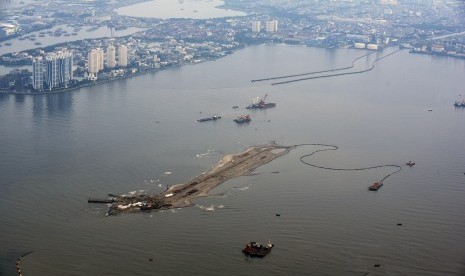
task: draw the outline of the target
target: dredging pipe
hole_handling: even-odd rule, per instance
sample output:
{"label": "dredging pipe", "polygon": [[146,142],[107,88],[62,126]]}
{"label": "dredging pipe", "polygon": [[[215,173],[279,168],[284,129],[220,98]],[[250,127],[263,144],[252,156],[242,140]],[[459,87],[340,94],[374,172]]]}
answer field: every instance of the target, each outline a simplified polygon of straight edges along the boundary
{"label": "dredging pipe", "polygon": [[266,78],[258,79],[251,80],[251,82],[259,82],[273,80],[282,79],[287,78],[304,76],[309,75],[338,71],[352,69],[355,65],[356,61],[357,61],[374,53],[376,52],[371,52],[369,53],[358,57],[352,61],[352,65],[350,66],[343,67],[325,70],[317,71],[315,71],[304,73],[289,75]]}
{"label": "dredging pipe", "polygon": [[285,84],[302,81],[307,80],[317,79],[324,78],[334,77],[348,75],[359,74],[367,72],[373,70],[375,67],[375,63],[402,50],[403,49],[400,49],[395,51],[376,59],[372,62],[371,66],[367,69],[357,71],[341,73],[333,74],[318,76],[303,78],[279,82],[271,83],[272,86]]}
{"label": "dredging pipe", "polygon": [[31,251],[29,252],[28,252],[20,256],[16,263],[17,274],[18,276],[22,276],[23,275],[21,271],[20,266],[21,259],[34,252],[35,251]]}
{"label": "dredging pipe", "polygon": [[309,166],[321,169],[337,171],[359,171],[391,167],[397,169],[393,172],[388,174],[382,178],[379,182],[381,184],[389,177],[401,171],[402,167],[398,165],[392,164],[379,165],[359,168],[339,168],[329,167],[317,165],[304,160],[304,159],[313,155],[319,152],[328,151],[335,151],[339,149],[339,147],[335,145],[323,144],[301,144],[297,145],[293,145],[296,147],[305,146],[321,146],[327,148],[316,150],[308,154],[303,155],[299,157],[300,162]]}

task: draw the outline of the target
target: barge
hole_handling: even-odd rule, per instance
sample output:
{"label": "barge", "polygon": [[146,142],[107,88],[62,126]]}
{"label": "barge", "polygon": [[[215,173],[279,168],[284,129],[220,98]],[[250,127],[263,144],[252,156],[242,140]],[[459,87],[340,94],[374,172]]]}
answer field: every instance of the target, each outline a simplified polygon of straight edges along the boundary
{"label": "barge", "polygon": [[215,115],[215,116],[205,118],[199,119],[198,118],[197,122],[203,122],[208,121],[221,119],[221,116],[219,116]]}
{"label": "barge", "polygon": [[374,183],[370,186],[367,188],[371,191],[376,191],[383,186],[383,183],[379,182],[376,182]]}
{"label": "barge", "polygon": [[267,94],[265,94],[265,95],[263,98],[257,97],[250,105],[245,108],[248,109],[265,109],[269,108],[276,107],[276,104],[274,103],[266,103]]}

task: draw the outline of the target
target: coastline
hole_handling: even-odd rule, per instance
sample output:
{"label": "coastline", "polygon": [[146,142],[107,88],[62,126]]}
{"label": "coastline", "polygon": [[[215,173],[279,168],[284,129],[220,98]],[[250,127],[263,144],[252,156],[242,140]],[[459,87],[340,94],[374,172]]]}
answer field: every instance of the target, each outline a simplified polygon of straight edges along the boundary
{"label": "coastline", "polygon": [[216,164],[207,171],[185,183],[172,185],[165,191],[155,195],[142,194],[129,196],[109,194],[110,198],[102,199],[89,198],[88,203],[110,203],[109,208],[106,215],[116,215],[122,213],[131,213],[144,211],[191,207],[193,205],[192,200],[196,198],[209,196],[209,191],[214,188],[231,179],[249,174],[259,167],[265,165],[273,160],[290,152],[296,146],[283,146],[271,141],[271,143],[259,146],[252,146],[239,153],[226,155]]}
{"label": "coastline", "polygon": [[237,50],[242,49],[248,46],[254,45],[256,44],[246,44],[244,45],[240,45],[233,49],[230,49],[228,54],[221,56],[213,58],[206,58],[200,62],[182,63],[170,64],[172,65],[156,68],[150,68],[143,71],[137,71],[139,72],[118,77],[110,78],[112,79],[98,80],[93,82],[89,82],[70,87],[65,87],[51,90],[47,91],[47,90],[42,91],[26,90],[13,91],[3,90],[0,89],[0,95],[41,95],[54,94],[73,91],[81,88],[99,85],[101,84],[119,80],[132,78],[147,74],[156,72],[168,69],[176,68],[188,65],[194,65],[208,61],[212,61],[228,56],[233,53]]}

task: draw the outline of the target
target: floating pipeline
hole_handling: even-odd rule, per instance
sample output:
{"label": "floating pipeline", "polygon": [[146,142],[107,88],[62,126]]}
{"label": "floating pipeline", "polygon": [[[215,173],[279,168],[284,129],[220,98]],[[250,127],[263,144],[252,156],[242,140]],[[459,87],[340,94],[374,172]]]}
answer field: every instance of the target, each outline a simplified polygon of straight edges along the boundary
{"label": "floating pipeline", "polygon": [[17,274],[18,276],[22,276],[23,275],[20,268],[20,263],[21,259],[34,252],[35,251],[31,251],[29,252],[28,252],[20,256],[16,263]]}
{"label": "floating pipeline", "polygon": [[297,77],[316,74],[332,72],[345,70],[352,69],[355,65],[356,61],[357,61],[374,53],[376,52],[371,52],[369,53],[358,57],[352,61],[352,65],[350,66],[343,67],[325,70],[319,71],[315,71],[304,73],[289,75],[266,78],[258,79],[251,80],[251,82],[259,82],[273,80],[282,79],[286,78]]}
{"label": "floating pipeline", "polygon": [[294,147],[307,146],[317,146],[328,147],[330,148],[316,150],[308,154],[303,155],[299,158],[300,162],[309,166],[321,169],[337,171],[358,171],[369,170],[373,169],[390,167],[392,168],[396,168],[396,170],[382,178],[379,182],[381,184],[389,177],[401,171],[402,167],[398,165],[392,164],[379,165],[367,167],[357,168],[338,168],[321,166],[310,163],[304,160],[304,159],[313,155],[319,152],[328,151],[335,151],[339,149],[339,147],[335,145],[321,144],[299,144]]}
{"label": "floating pipeline", "polygon": [[400,49],[393,52],[383,56],[374,60],[371,65],[370,68],[362,70],[350,72],[343,73],[333,74],[303,78],[297,79],[279,82],[271,83],[272,86],[285,84],[302,81],[307,80],[317,79],[324,78],[334,77],[348,75],[359,74],[371,71],[375,68],[375,63],[402,50],[403,49]]}

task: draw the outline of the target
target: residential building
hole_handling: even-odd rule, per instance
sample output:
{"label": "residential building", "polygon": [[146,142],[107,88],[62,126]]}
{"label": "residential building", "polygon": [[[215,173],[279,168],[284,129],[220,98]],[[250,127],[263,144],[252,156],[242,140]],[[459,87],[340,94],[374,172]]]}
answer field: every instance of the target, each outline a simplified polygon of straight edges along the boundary
{"label": "residential building", "polygon": [[116,67],[116,50],[114,46],[112,45],[111,45],[107,47],[107,68],[112,68]]}
{"label": "residential building", "polygon": [[95,49],[91,49],[87,55],[88,70],[87,68],[87,70],[91,76],[97,76],[98,72],[102,70],[103,70],[103,49],[99,48],[93,48]]}
{"label": "residential building", "polygon": [[67,51],[62,51],[58,52],[52,53],[46,56],[44,61],[45,71],[45,82],[50,90],[57,87],[63,86],[67,86],[73,78],[73,57],[71,52]]}
{"label": "residential building", "polygon": [[125,45],[120,45],[118,48],[118,65],[121,67],[126,67],[128,64],[127,50],[127,46]]}
{"label": "residential building", "polygon": [[266,32],[270,33],[275,32],[277,32],[278,28],[278,21],[276,20],[269,20],[271,21],[266,21]]}
{"label": "residential building", "polygon": [[33,73],[33,88],[36,90],[43,90],[44,78],[44,62],[42,57],[36,57],[38,58],[34,58],[33,63],[33,69],[32,67]]}
{"label": "residential building", "polygon": [[259,21],[252,21],[252,32],[259,33],[261,30],[261,22]]}

